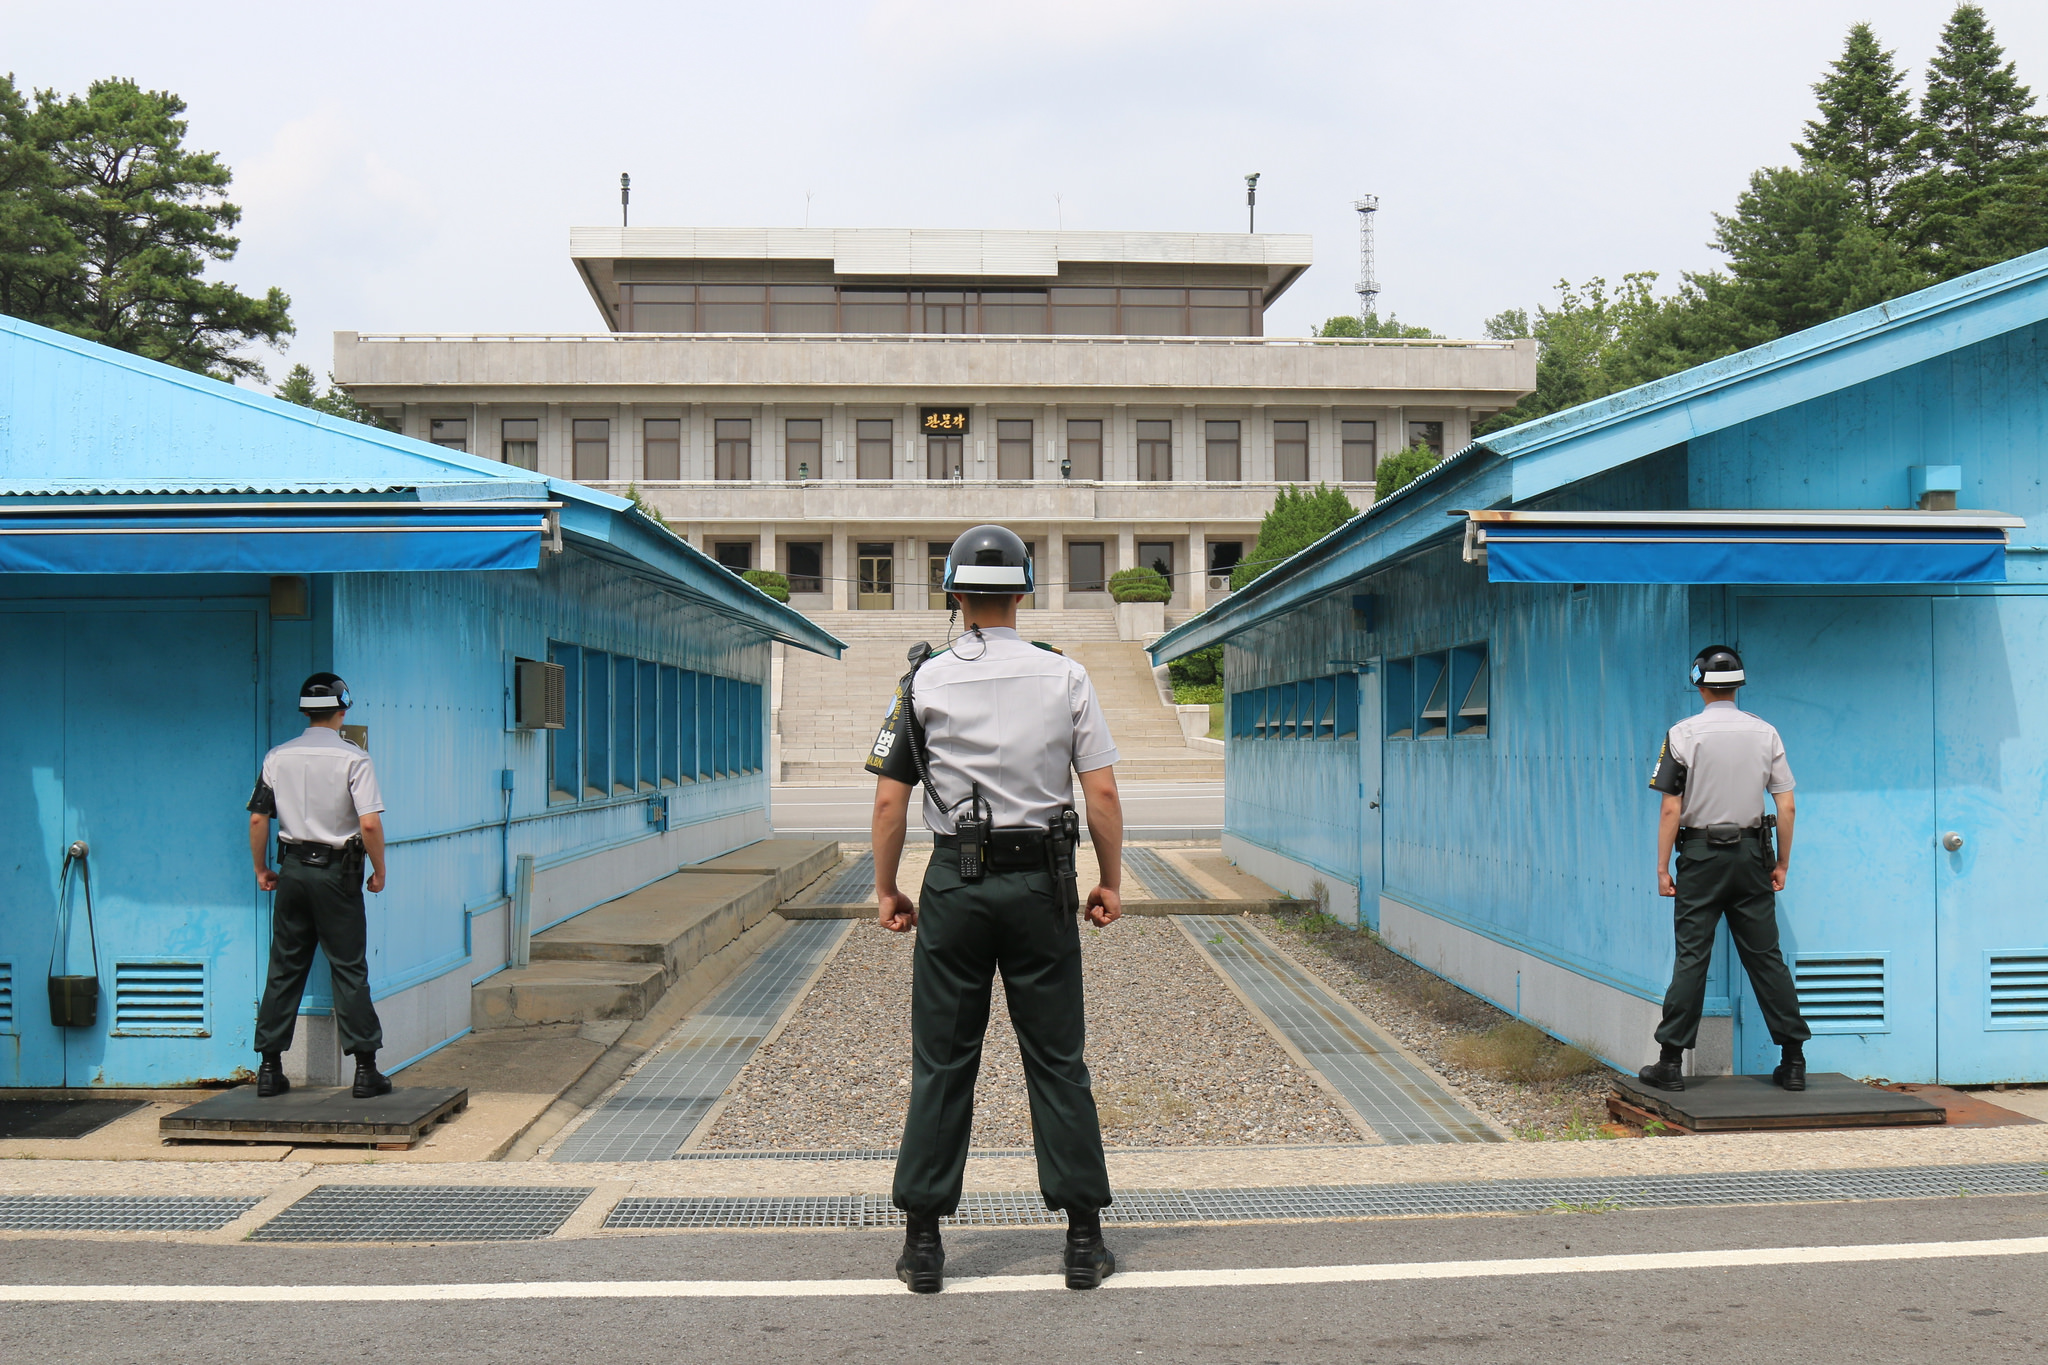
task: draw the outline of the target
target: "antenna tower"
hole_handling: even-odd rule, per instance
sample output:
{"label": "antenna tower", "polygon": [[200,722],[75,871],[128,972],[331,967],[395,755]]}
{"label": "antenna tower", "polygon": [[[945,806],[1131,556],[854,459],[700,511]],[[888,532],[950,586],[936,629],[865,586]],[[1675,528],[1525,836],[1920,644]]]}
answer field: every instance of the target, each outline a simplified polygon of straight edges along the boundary
{"label": "antenna tower", "polygon": [[1379,206],[1377,195],[1366,194],[1355,200],[1353,206],[1359,216],[1359,277],[1355,288],[1358,299],[1359,317],[1363,320],[1375,313],[1380,287],[1375,271],[1374,232],[1374,217]]}

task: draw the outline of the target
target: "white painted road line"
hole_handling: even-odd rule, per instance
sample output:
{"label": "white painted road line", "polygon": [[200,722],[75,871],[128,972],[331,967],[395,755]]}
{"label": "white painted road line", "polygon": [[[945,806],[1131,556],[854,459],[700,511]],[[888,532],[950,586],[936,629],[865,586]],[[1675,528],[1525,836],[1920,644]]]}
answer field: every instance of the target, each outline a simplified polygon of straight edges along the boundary
{"label": "white painted road line", "polygon": [[[1466,1279],[1496,1277],[1893,1262],[2048,1254],[2048,1236],[1968,1241],[1677,1252],[1595,1256],[1327,1266],[1123,1272],[1106,1282],[1103,1288],[1122,1290],[1215,1288]],[[829,1298],[903,1294],[909,1291],[894,1278],[869,1280],[505,1282],[380,1285],[0,1285],[0,1303],[138,1302],[211,1304],[266,1303],[450,1302],[561,1299]],[[1063,1291],[1064,1280],[1055,1274],[949,1280],[947,1294]]]}

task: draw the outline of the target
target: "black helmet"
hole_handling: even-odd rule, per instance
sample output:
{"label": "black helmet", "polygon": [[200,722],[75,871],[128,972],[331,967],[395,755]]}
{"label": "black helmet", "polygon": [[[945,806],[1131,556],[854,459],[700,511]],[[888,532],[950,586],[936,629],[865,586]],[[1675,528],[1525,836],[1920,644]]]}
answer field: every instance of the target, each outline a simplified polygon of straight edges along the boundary
{"label": "black helmet", "polygon": [[993,524],[977,526],[963,533],[954,542],[945,561],[942,591],[949,593],[1004,595],[1032,593],[1035,583],[1032,560],[1022,539],[1006,528]]}
{"label": "black helmet", "polygon": [[309,715],[348,709],[352,703],[352,698],[346,683],[336,674],[329,672],[318,672],[309,676],[300,687],[299,709]]}
{"label": "black helmet", "polygon": [[1742,661],[1736,651],[1726,645],[1714,644],[1702,649],[1693,661],[1689,675],[1692,686],[1720,690],[1741,687],[1746,681]]}

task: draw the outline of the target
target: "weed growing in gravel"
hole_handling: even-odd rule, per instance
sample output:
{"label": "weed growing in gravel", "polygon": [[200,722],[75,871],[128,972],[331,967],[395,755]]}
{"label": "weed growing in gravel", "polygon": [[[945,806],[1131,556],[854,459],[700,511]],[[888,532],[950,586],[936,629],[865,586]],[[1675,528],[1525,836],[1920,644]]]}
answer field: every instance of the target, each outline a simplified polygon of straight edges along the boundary
{"label": "weed growing in gravel", "polygon": [[1614,1199],[1604,1199],[1599,1201],[1577,1202],[1561,1200],[1554,1201],[1550,1208],[1552,1212],[1569,1213],[1603,1214],[1618,1211],[1624,1206]]}
{"label": "weed growing in gravel", "polygon": [[1445,1047],[1446,1057],[1458,1065],[1506,1080],[1532,1083],[1559,1080],[1589,1072],[1598,1064],[1592,1056],[1577,1047],[1561,1043],[1530,1024],[1518,1020],[1502,1024],[1481,1034],[1456,1038]]}
{"label": "weed growing in gravel", "polygon": [[1126,1084],[1105,1086],[1098,1090],[1098,1111],[1101,1124],[1106,1130],[1146,1124],[1163,1120],[1183,1117],[1192,1112],[1192,1106],[1167,1088],[1154,1082],[1139,1081]]}

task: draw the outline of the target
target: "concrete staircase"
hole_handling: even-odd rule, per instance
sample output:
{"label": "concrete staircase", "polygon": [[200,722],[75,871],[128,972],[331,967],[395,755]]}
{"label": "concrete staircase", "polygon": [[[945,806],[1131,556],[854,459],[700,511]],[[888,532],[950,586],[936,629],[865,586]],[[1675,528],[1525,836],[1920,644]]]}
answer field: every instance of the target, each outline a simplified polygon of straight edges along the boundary
{"label": "concrete staircase", "polygon": [[[935,611],[815,612],[811,618],[849,645],[840,663],[791,649],[782,661],[781,704],[778,713],[782,783],[840,785],[865,781],[860,767],[890,704],[896,682],[907,669],[906,651],[920,639],[939,647],[946,640],[947,614]],[[1222,780],[1222,756],[1187,748],[1174,711],[1163,703],[1153,681],[1149,659],[1138,644],[1118,641],[1114,616],[1108,611],[1020,611],[1019,634],[1056,645],[1089,669],[1120,752],[1119,775],[1130,780]]]}
{"label": "concrete staircase", "polygon": [[831,841],[779,839],[763,841],[704,864],[687,867],[645,888],[596,907],[533,936],[529,966],[501,971],[472,987],[472,1028],[479,1030],[535,1025],[642,1019],[680,979],[707,974],[727,975],[752,953],[744,937],[792,895],[839,863],[839,844]]}

